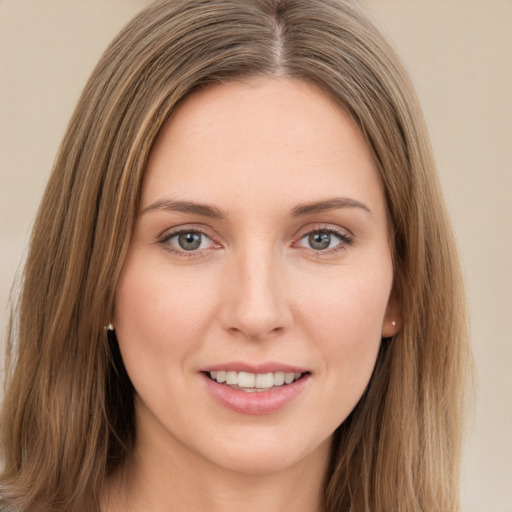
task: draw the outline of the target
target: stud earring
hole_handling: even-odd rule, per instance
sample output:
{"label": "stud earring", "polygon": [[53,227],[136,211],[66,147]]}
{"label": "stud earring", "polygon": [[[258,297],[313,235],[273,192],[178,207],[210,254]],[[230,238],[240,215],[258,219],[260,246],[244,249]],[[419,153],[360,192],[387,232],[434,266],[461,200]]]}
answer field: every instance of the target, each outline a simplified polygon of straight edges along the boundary
{"label": "stud earring", "polygon": [[391,323],[392,326],[395,327],[396,327],[396,322],[394,319]]}
{"label": "stud earring", "polygon": [[108,331],[113,332],[115,329],[112,323],[110,323],[104,328]]}

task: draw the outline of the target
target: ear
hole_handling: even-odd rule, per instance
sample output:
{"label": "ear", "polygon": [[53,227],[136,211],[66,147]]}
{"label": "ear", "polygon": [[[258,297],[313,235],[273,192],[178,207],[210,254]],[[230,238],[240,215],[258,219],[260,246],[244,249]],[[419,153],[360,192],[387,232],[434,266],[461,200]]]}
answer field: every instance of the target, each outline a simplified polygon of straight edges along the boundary
{"label": "ear", "polygon": [[400,330],[402,323],[401,304],[398,291],[396,286],[394,286],[391,292],[386,309],[382,327],[382,338],[391,338]]}

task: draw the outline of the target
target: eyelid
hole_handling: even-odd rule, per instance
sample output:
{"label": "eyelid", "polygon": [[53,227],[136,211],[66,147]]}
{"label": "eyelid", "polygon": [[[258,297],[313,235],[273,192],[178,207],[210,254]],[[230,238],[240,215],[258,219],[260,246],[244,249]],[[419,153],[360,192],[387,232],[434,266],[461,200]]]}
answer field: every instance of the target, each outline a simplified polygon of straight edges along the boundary
{"label": "eyelid", "polygon": [[332,224],[315,224],[306,226],[300,229],[294,238],[295,241],[291,244],[294,246],[307,236],[316,233],[328,232],[339,239],[340,243],[331,249],[319,250],[302,246],[299,246],[319,256],[332,254],[346,249],[352,245],[354,241],[354,235],[348,230]]}
{"label": "eyelid", "polygon": [[[217,249],[223,247],[221,245],[210,232],[210,230],[206,229],[202,226],[194,224],[188,224],[171,227],[165,230],[157,237],[156,242],[161,245],[164,249],[172,254],[175,254],[179,256],[189,257],[198,257],[204,255],[204,252],[210,249]],[[168,243],[173,238],[183,233],[199,233],[210,240],[213,246],[207,248],[190,251],[185,251],[187,250],[177,248]]]}
{"label": "eyelid", "polygon": [[[203,257],[208,250],[222,248],[222,244],[217,241],[219,237],[212,235],[211,230],[201,225],[193,224],[185,224],[166,229],[157,237],[156,242],[162,246],[169,253],[184,257]],[[326,256],[348,248],[353,244],[354,236],[348,229],[331,224],[317,224],[319,223],[305,226],[298,230],[293,238],[292,247],[299,247],[312,253],[319,256]],[[194,232],[199,233],[211,241],[212,246],[206,248],[188,251],[184,249],[180,249],[168,243],[168,241],[182,233],[192,233]],[[303,238],[314,233],[321,233],[326,232],[338,238],[340,243],[329,249],[322,250],[298,245]]]}

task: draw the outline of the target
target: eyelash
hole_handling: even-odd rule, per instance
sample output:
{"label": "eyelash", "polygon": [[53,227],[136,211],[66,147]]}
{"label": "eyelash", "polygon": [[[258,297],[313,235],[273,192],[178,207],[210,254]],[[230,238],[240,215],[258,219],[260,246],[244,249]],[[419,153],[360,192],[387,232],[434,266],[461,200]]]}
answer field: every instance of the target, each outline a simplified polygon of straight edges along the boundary
{"label": "eyelash", "polygon": [[166,233],[156,241],[167,251],[178,256],[187,258],[200,256],[205,249],[201,250],[197,250],[189,251],[182,249],[177,249],[172,246],[169,242],[174,238],[182,234],[199,234],[208,239],[214,243],[212,239],[205,230],[195,226],[190,228],[182,228]]}
{"label": "eyelash", "polygon": [[[338,239],[339,243],[333,247],[322,250],[309,247],[304,247],[304,249],[311,251],[317,256],[321,256],[336,253],[339,251],[345,250],[353,244],[353,239],[346,232],[331,226],[322,226],[304,231],[296,241],[291,245],[294,246],[307,237],[317,234],[324,234],[333,235]],[[167,251],[178,256],[188,258],[201,256],[206,249],[198,250],[192,250],[188,251],[184,249],[176,249],[169,243],[172,239],[182,234],[199,234],[211,241],[214,245],[216,243],[207,232],[199,227],[195,227],[188,228],[182,228],[166,233],[158,238],[157,242]]]}
{"label": "eyelash", "polygon": [[317,234],[323,234],[334,235],[334,237],[338,239],[339,243],[335,246],[329,249],[319,250],[309,247],[303,247],[307,250],[313,251],[313,253],[319,257],[339,252],[345,250],[353,244],[353,238],[344,231],[332,226],[323,226],[307,230],[301,234],[297,242],[294,242],[293,246],[307,237]]}

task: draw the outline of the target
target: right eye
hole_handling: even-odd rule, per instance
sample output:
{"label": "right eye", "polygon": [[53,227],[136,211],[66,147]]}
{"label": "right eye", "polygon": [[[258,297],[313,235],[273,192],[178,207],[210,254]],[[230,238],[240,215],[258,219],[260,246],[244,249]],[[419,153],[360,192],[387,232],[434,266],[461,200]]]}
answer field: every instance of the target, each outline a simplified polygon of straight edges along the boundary
{"label": "right eye", "polygon": [[197,230],[191,230],[182,229],[182,230],[171,232],[159,241],[169,251],[183,255],[200,252],[200,251],[216,247],[216,245],[204,232]]}

